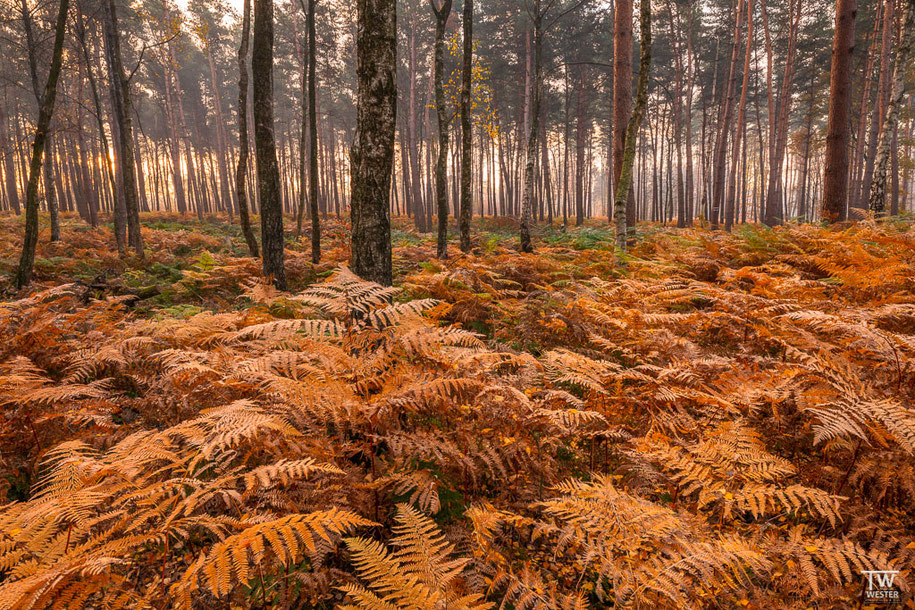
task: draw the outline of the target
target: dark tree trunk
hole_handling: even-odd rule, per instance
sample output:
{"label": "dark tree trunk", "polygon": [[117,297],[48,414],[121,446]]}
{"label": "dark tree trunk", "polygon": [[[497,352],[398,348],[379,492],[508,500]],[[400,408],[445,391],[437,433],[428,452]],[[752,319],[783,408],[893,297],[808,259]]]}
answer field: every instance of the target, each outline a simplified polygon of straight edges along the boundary
{"label": "dark tree trunk", "polygon": [[138,256],[143,256],[143,245],[139,219],[139,203],[136,182],[136,167],[134,163],[133,138],[129,81],[123,67],[116,9],[114,0],[104,0],[105,22],[106,57],[111,85],[113,114],[118,128],[118,156],[120,160],[120,182],[126,214],[129,245],[134,248]]}
{"label": "dark tree trunk", "polygon": [[829,106],[825,158],[825,163],[821,217],[830,222],[847,219],[848,182],[848,168],[849,118],[851,87],[851,61],[855,43],[854,35],[856,12],[856,0],[837,0],[837,6],[831,65]]}
{"label": "dark tree trunk", "polygon": [[[43,165],[45,199],[49,213],[51,226],[50,242],[55,242],[60,240],[58,205],[54,188],[55,182],[51,133],[49,128],[46,145],[48,159]],[[37,67],[38,67],[38,51],[34,35],[32,17],[26,0],[21,0],[21,15],[26,41],[29,69],[33,93],[39,108],[43,103],[43,91],[39,83]]]}
{"label": "dark tree trunk", "polygon": [[437,254],[438,258],[443,259],[447,258],[447,228],[448,216],[447,187],[447,173],[446,166],[449,144],[449,122],[446,113],[443,84],[444,60],[444,37],[445,29],[452,7],[452,0],[443,0],[440,7],[436,7],[436,0],[430,0],[430,5],[436,19],[436,24],[434,44],[434,73],[435,103],[438,131],[438,147],[435,170],[435,194],[438,223]]}
{"label": "dark tree trunk", "polygon": [[543,28],[543,13],[541,7],[541,0],[534,0],[533,22],[534,40],[533,75],[530,88],[530,120],[525,159],[523,192],[522,199],[520,238],[520,247],[522,252],[532,252],[533,248],[530,234],[530,226],[532,222],[533,208],[535,163],[537,158],[542,82],[542,50]]}
{"label": "dark tree trunk", "polygon": [[882,215],[885,210],[887,171],[890,152],[898,121],[899,108],[905,92],[905,75],[908,59],[911,52],[915,36],[915,0],[906,0],[905,13],[902,26],[902,34],[897,47],[891,95],[885,113],[875,156],[873,177],[869,186],[869,209],[877,215]]}
{"label": "dark tree trunk", "polygon": [[471,90],[473,41],[472,36],[473,0],[464,0],[463,13],[463,47],[462,70],[461,109],[461,142],[460,215],[460,246],[462,251],[468,252],[471,246],[470,233],[470,224],[472,213],[471,172],[472,160]]}
{"label": "dark tree trunk", "polygon": [[[633,0],[616,0],[614,9],[613,80],[613,145],[612,149],[613,171],[613,192],[615,197],[622,170],[626,134],[632,111],[632,102],[633,4]],[[632,226],[635,220],[635,204],[631,193],[627,193],[626,207],[627,225]],[[614,209],[613,215],[615,220],[616,211]]]}
{"label": "dark tree trunk", "polygon": [[647,89],[651,64],[651,9],[649,0],[640,0],[640,60],[636,99],[634,107],[626,129],[620,177],[615,196],[614,211],[617,246],[622,251],[626,251],[627,241],[627,200],[632,199],[628,196],[632,183],[632,173],[638,136],[648,97]]}
{"label": "dark tree trunk", "polygon": [[246,186],[247,164],[249,152],[248,123],[247,113],[248,101],[248,72],[247,61],[250,26],[250,0],[244,0],[243,19],[241,41],[238,54],[239,80],[238,113],[239,148],[235,179],[236,198],[238,202],[239,220],[248,248],[250,255],[255,258],[259,256],[259,250],[257,242],[250,224]]}
{"label": "dark tree trunk", "polygon": [[273,102],[273,0],[254,0],[254,21],[252,47],[252,65],[255,145],[257,182],[260,205],[261,228],[263,255],[263,271],[266,276],[271,277],[278,288],[285,290],[286,284],[284,259],[283,211],[274,131]]}
{"label": "dark tree trunk", "polygon": [[57,85],[61,70],[63,49],[69,0],[60,0],[59,9],[55,29],[55,35],[50,68],[46,85],[42,96],[33,144],[26,195],[26,221],[23,248],[16,275],[16,286],[20,289],[29,284],[31,280],[38,237],[38,189],[44,149],[54,108],[57,90]]}
{"label": "dark tree trunk", "polygon": [[309,145],[309,200],[312,230],[311,240],[312,252],[312,261],[315,265],[320,261],[321,253],[321,246],[320,242],[321,234],[318,207],[318,142],[316,100],[316,37],[315,16],[316,0],[308,0],[307,24],[308,46],[308,101]]}
{"label": "dark tree trunk", "polygon": [[396,0],[357,0],[357,109],[356,130],[351,152],[351,207],[352,229],[351,266],[356,275],[383,285],[392,285],[391,242],[389,212],[396,118]]}

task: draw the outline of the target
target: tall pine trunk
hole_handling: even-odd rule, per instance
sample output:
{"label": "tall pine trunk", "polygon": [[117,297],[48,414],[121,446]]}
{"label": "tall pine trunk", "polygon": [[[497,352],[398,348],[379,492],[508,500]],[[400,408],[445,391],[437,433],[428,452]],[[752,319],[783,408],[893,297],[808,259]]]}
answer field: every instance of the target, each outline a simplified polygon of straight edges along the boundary
{"label": "tall pine trunk", "polygon": [[520,236],[520,247],[522,252],[533,252],[530,232],[530,226],[532,222],[533,208],[535,163],[537,159],[542,80],[542,56],[543,14],[541,10],[541,0],[534,0],[533,20],[534,40],[533,74],[530,90],[530,106],[529,127],[525,159],[523,191],[522,198]]}
{"label": "tall pine trunk", "polygon": [[309,151],[309,200],[312,230],[311,241],[312,261],[315,265],[320,261],[321,253],[320,236],[321,238],[320,221],[318,210],[318,144],[316,94],[316,35],[315,16],[316,0],[308,0],[307,25],[308,47],[308,101]]}
{"label": "tall pine trunk", "polygon": [[122,191],[127,223],[128,243],[134,249],[138,256],[143,256],[143,245],[139,219],[139,203],[137,190],[136,167],[134,160],[134,149],[129,82],[123,66],[120,45],[120,36],[116,8],[113,0],[103,0],[107,65],[111,84],[113,117],[117,125],[117,141],[120,175],[120,184]]}
{"label": "tall pine trunk", "polygon": [[854,48],[854,36],[856,12],[856,0],[837,0],[836,16],[831,63],[830,90],[821,215],[827,221],[845,220],[847,216],[848,190],[848,171],[849,120],[851,89],[851,61]]}
{"label": "tall pine trunk", "polygon": [[616,229],[616,241],[619,249],[625,253],[627,242],[627,202],[632,184],[632,173],[636,150],[636,144],[647,102],[649,76],[651,64],[651,9],[649,0],[640,0],[640,58],[636,100],[626,128],[625,143],[622,153],[620,178],[616,188],[614,204],[614,217]]}
{"label": "tall pine trunk", "polygon": [[391,240],[389,212],[395,136],[397,91],[396,84],[396,0],[357,0],[357,112],[355,136],[351,151],[351,209],[352,227],[351,266],[353,271],[364,279],[384,285],[392,285]]}
{"label": "tall pine trunk", "polygon": [[473,44],[472,31],[473,9],[473,0],[464,0],[463,13],[463,47],[462,70],[461,107],[461,142],[460,213],[460,247],[463,252],[467,252],[471,249],[470,224],[472,213],[472,182],[471,177],[472,157],[471,89]]}
{"label": "tall pine trunk", "polygon": [[436,6],[435,0],[430,0],[430,5],[436,19],[436,25],[434,43],[434,72],[435,104],[438,132],[438,148],[435,169],[435,194],[438,223],[437,250],[437,256],[441,259],[447,258],[447,231],[448,213],[447,190],[447,171],[446,166],[449,144],[449,127],[446,112],[443,86],[444,58],[444,37],[445,29],[452,7],[452,0],[443,0],[441,7]]}
{"label": "tall pine trunk", "polygon": [[276,286],[283,291],[286,287],[284,255],[283,212],[280,187],[280,181],[274,132],[273,91],[273,45],[274,41],[273,26],[273,0],[254,0],[254,21],[252,46],[253,106],[257,180],[260,208],[264,276],[272,277]]}
{"label": "tall pine trunk", "polygon": [[69,0],[60,0],[59,9],[55,29],[55,36],[47,82],[42,96],[33,144],[26,193],[26,221],[23,248],[16,275],[16,286],[20,289],[29,284],[32,278],[38,235],[38,190],[44,150],[54,109],[58,82],[61,70],[63,49]]}
{"label": "tall pine trunk", "polygon": [[[617,191],[622,171],[626,134],[632,111],[632,62],[633,34],[632,30],[633,12],[633,0],[616,0],[614,9],[613,84],[613,146],[612,150],[613,168],[613,190],[614,198]],[[627,197],[626,212],[628,226],[634,225],[634,202],[630,192]],[[616,215],[615,209],[613,213],[614,219]]]}
{"label": "tall pine trunk", "polygon": [[905,72],[915,39],[915,0],[906,0],[904,17],[902,25],[902,34],[897,49],[891,95],[887,105],[874,162],[874,171],[870,187],[868,206],[871,211],[881,216],[885,210],[887,171],[890,152],[898,121],[899,108],[905,92]]}
{"label": "tall pine trunk", "polygon": [[241,40],[238,55],[239,81],[238,110],[239,154],[237,161],[235,180],[236,197],[238,204],[239,219],[241,227],[250,255],[255,258],[259,256],[259,247],[250,224],[246,183],[247,163],[249,152],[248,123],[248,71],[247,62],[250,26],[251,0],[243,0],[244,4]]}

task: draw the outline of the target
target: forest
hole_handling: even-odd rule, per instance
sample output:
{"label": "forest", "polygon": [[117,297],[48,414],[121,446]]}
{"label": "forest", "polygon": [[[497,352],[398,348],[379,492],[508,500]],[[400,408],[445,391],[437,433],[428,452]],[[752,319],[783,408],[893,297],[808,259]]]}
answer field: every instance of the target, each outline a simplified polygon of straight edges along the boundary
{"label": "forest", "polygon": [[915,95],[915,0],[4,0],[0,5],[0,324],[0,608],[232,608],[406,610],[578,610],[608,608],[915,608]]}

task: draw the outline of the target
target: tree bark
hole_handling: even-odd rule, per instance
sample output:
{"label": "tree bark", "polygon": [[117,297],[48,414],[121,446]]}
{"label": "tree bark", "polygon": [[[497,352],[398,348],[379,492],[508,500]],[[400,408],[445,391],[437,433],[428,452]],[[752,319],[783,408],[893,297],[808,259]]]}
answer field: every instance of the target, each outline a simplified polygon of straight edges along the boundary
{"label": "tree bark", "polygon": [[626,131],[619,182],[616,189],[614,208],[617,247],[623,252],[627,250],[627,201],[632,182],[632,173],[638,136],[648,97],[648,83],[651,64],[651,13],[650,0],[640,0],[640,58],[636,100]]}
{"label": "tree bark", "polygon": [[867,152],[864,164],[864,174],[860,186],[862,194],[862,200],[858,203],[862,204],[865,191],[869,192],[873,179],[878,145],[881,133],[881,129],[890,95],[889,84],[890,84],[889,61],[894,29],[895,0],[885,0],[882,24],[882,32],[876,101],[873,107],[871,120],[867,136]]}
{"label": "tree bark", "polygon": [[46,85],[42,96],[33,144],[26,195],[26,221],[23,248],[16,275],[16,286],[20,289],[28,285],[32,278],[38,235],[38,189],[44,149],[54,109],[58,82],[61,70],[63,49],[69,0],[60,0],[59,9],[55,29],[55,35],[50,68]]}
{"label": "tree bark", "polygon": [[874,172],[870,187],[868,208],[878,216],[885,212],[887,168],[891,148],[898,121],[899,107],[905,93],[905,72],[915,39],[915,0],[906,0],[905,11],[900,38],[896,53],[892,90],[885,114],[874,161]]}
{"label": "tree bark", "polygon": [[273,25],[273,0],[254,0],[254,21],[252,45],[252,65],[255,145],[257,180],[260,208],[264,275],[272,278],[278,289],[286,290],[284,259],[283,211],[274,130],[273,93],[273,46],[274,42]]}
{"label": "tree bark", "polygon": [[821,212],[822,218],[830,222],[846,219],[848,198],[848,167],[849,119],[851,88],[851,61],[854,48],[854,33],[856,13],[856,0],[837,0],[836,16],[831,63],[830,92],[825,157],[825,163]]}
{"label": "tree bark", "polygon": [[105,22],[106,57],[111,85],[113,115],[118,127],[118,148],[120,163],[120,177],[127,222],[128,242],[138,256],[143,257],[143,245],[139,219],[139,204],[136,182],[136,166],[134,162],[133,138],[129,81],[123,68],[117,15],[114,0],[104,0]]}
{"label": "tree bark", "polygon": [[258,244],[250,224],[246,186],[247,162],[249,153],[248,122],[247,108],[248,104],[248,71],[247,62],[250,26],[251,0],[244,0],[241,40],[238,55],[239,80],[238,112],[239,154],[236,167],[235,182],[236,198],[238,202],[239,220],[248,248],[250,255],[255,258],[259,256]]}
{"label": "tree bark", "polygon": [[522,252],[533,252],[530,232],[530,227],[532,220],[534,188],[534,172],[538,149],[538,143],[542,81],[542,58],[543,14],[541,8],[541,0],[534,0],[533,22],[534,42],[533,74],[530,91],[530,107],[529,128],[525,162],[520,231],[520,247]]}
{"label": "tree bark", "polygon": [[[632,29],[633,15],[633,0],[616,0],[614,17],[613,102],[613,194],[617,192],[623,165],[623,158],[628,125],[631,119],[632,109],[632,93],[633,33]],[[634,203],[631,193],[627,193],[626,210],[626,221],[628,226],[632,226],[635,220]],[[617,214],[614,208],[614,220]]]}
{"label": "tree bark", "polygon": [[384,285],[392,285],[391,241],[389,212],[396,118],[396,0],[357,0],[357,112],[355,136],[351,151],[351,208],[352,230],[351,265],[353,271],[364,279]]}
{"label": "tree bark", "polygon": [[307,25],[308,47],[308,120],[310,132],[309,137],[309,200],[312,230],[311,240],[312,252],[312,262],[315,264],[319,263],[321,256],[321,239],[320,220],[318,209],[318,143],[316,97],[316,33],[315,18],[316,0],[308,0]]}
{"label": "tree bark", "polygon": [[430,0],[430,5],[436,20],[436,25],[434,43],[434,72],[435,104],[438,132],[438,148],[435,169],[435,193],[438,224],[437,249],[437,257],[441,259],[447,258],[447,231],[448,213],[447,190],[447,171],[446,166],[449,144],[449,123],[446,113],[443,84],[444,60],[444,37],[445,29],[452,7],[452,0],[443,0],[440,7],[436,6],[436,0]]}
{"label": "tree bark", "polygon": [[463,46],[462,69],[461,108],[461,142],[460,215],[460,247],[463,252],[467,252],[471,249],[470,226],[472,211],[471,174],[472,162],[471,88],[473,44],[472,32],[473,10],[473,0],[463,0]]}
{"label": "tree bark", "polygon": [[731,159],[731,169],[729,177],[725,202],[725,230],[730,231],[734,223],[738,164],[742,137],[745,129],[746,106],[749,82],[750,64],[752,53],[753,31],[753,0],[747,0],[747,39],[744,60],[740,99],[738,105]]}
{"label": "tree bark", "polygon": [[[50,127],[46,144],[46,150],[47,161],[43,165],[45,199],[50,217],[51,231],[50,241],[55,242],[60,240],[58,205],[54,188],[55,178],[52,157],[53,153]],[[32,17],[26,0],[21,0],[21,15],[26,41],[29,69],[33,93],[40,108],[43,102],[43,92],[39,83],[37,68],[38,64],[38,51],[34,35]]]}

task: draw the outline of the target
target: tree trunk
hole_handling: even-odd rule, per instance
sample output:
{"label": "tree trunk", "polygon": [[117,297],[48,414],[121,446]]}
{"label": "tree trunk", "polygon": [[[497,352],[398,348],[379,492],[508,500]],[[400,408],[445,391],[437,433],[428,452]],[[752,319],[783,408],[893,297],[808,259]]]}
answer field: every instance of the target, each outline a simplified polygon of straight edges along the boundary
{"label": "tree trunk", "polygon": [[[626,137],[632,111],[632,71],[633,33],[632,29],[633,15],[633,0],[616,0],[614,16],[613,102],[613,194],[617,192],[623,165],[623,160]],[[626,222],[628,226],[633,225],[635,218],[634,209],[635,205],[630,193],[627,193],[626,206]],[[614,219],[617,217],[614,203]]]}
{"label": "tree trunk", "polygon": [[541,0],[534,0],[533,22],[534,30],[534,60],[533,75],[530,92],[530,121],[525,162],[520,231],[520,247],[522,252],[533,252],[530,234],[530,226],[532,221],[534,186],[534,170],[537,156],[540,114],[542,69],[542,25],[543,15],[541,9]]}
{"label": "tree trunk", "polygon": [[874,172],[870,187],[868,208],[878,216],[885,212],[887,168],[892,143],[898,121],[899,108],[905,92],[905,76],[908,60],[911,53],[915,36],[915,0],[906,0],[904,17],[902,27],[902,34],[896,52],[892,91],[885,114],[874,161]]}
{"label": "tree trunk", "polygon": [[309,200],[312,229],[311,241],[312,251],[312,262],[315,264],[319,263],[321,255],[321,246],[320,242],[321,234],[318,207],[318,143],[316,97],[316,35],[315,16],[316,0],[308,0],[307,24],[308,46],[308,119],[310,132],[309,137]]}
{"label": "tree trunk", "polygon": [[69,0],[60,0],[59,9],[55,29],[55,35],[50,68],[46,85],[42,96],[33,144],[26,195],[26,220],[22,254],[18,266],[15,285],[20,289],[28,285],[31,280],[38,237],[38,189],[44,149],[54,109],[58,82],[61,70],[63,49]]}
{"label": "tree trunk", "polygon": [[255,146],[257,179],[261,215],[261,231],[263,251],[263,274],[272,278],[278,289],[285,290],[286,284],[284,260],[283,210],[280,189],[280,181],[274,132],[273,99],[273,46],[274,42],[273,25],[273,0],[254,0],[254,21],[252,45],[252,64]]}
{"label": "tree trunk", "polygon": [[616,239],[618,248],[625,253],[627,244],[627,202],[632,184],[632,173],[638,136],[648,96],[648,83],[651,64],[651,13],[650,0],[640,0],[640,54],[639,73],[635,105],[627,126],[623,151],[620,177],[617,185],[614,204],[614,217],[616,228]]}
{"label": "tree trunk", "polygon": [[792,93],[797,51],[797,38],[802,11],[802,0],[793,0],[789,4],[789,33],[784,73],[777,102],[774,129],[771,134],[774,141],[770,143],[769,178],[766,200],[764,223],[770,227],[783,222],[784,216],[782,201],[785,191],[781,176],[788,136],[788,122],[792,100]]}
{"label": "tree trunk", "polygon": [[139,206],[136,182],[136,166],[134,162],[133,138],[129,81],[123,68],[117,15],[114,0],[104,0],[103,5],[105,12],[105,25],[106,57],[111,85],[113,117],[118,127],[118,156],[120,160],[120,177],[127,222],[128,242],[138,256],[143,257],[143,246],[139,220]]}
{"label": "tree trunk", "polygon": [[829,104],[821,217],[830,222],[847,219],[847,206],[849,122],[851,87],[851,61],[854,48],[854,33],[856,13],[856,0],[837,0],[836,16],[831,64]]}
{"label": "tree trunk", "polygon": [[391,241],[389,211],[396,117],[396,0],[357,0],[357,112],[355,136],[351,151],[351,207],[352,229],[351,266],[353,271],[364,279],[388,286],[392,284]]}
{"label": "tree trunk", "polygon": [[470,230],[470,223],[472,214],[471,171],[472,167],[471,92],[473,41],[472,35],[473,0],[463,0],[463,47],[462,70],[461,107],[461,171],[460,184],[461,188],[460,197],[460,247],[463,252],[467,252],[471,249]]}
{"label": "tree trunk", "polygon": [[437,257],[441,259],[447,258],[447,233],[448,211],[446,175],[446,166],[449,144],[449,128],[445,105],[443,83],[444,61],[444,37],[445,29],[452,7],[452,0],[443,0],[441,6],[437,8],[435,0],[430,0],[430,5],[436,20],[436,24],[434,44],[434,73],[435,103],[438,131],[438,148],[435,169],[435,193],[438,224],[437,251]]}
{"label": "tree trunk", "polygon": [[239,220],[248,248],[250,255],[255,258],[259,256],[259,250],[257,242],[250,224],[246,186],[247,162],[249,153],[248,122],[247,108],[248,104],[248,71],[247,62],[250,24],[251,0],[244,0],[241,40],[238,55],[239,79],[238,113],[239,153],[236,169],[235,180],[236,198],[238,202]]}
{"label": "tree trunk", "polygon": [[738,107],[732,151],[730,177],[729,175],[725,205],[725,230],[730,231],[734,222],[738,164],[742,137],[745,129],[746,105],[748,90],[753,37],[753,0],[747,0],[747,40],[744,60],[740,99]]}
{"label": "tree trunk", "polygon": [[878,144],[881,133],[880,129],[885,115],[885,110],[890,97],[889,84],[889,58],[892,44],[895,7],[895,0],[886,0],[884,4],[880,58],[876,96],[876,102],[873,107],[871,120],[867,136],[867,152],[864,167],[864,174],[860,187],[862,191],[862,199],[859,203],[863,203],[863,195],[866,189],[871,189]]}
{"label": "tree trunk", "polygon": [[739,42],[743,16],[743,4],[741,0],[736,0],[736,13],[728,80],[720,106],[713,161],[713,181],[710,223],[713,230],[718,229],[721,206],[724,200],[726,173],[726,154],[728,136],[730,132],[736,91],[737,66],[740,46]]}

